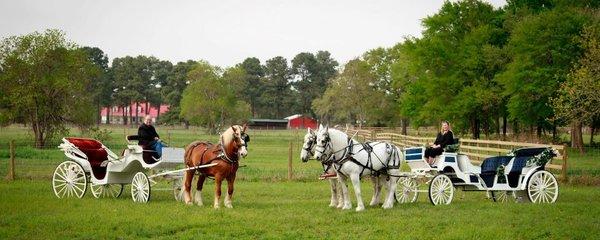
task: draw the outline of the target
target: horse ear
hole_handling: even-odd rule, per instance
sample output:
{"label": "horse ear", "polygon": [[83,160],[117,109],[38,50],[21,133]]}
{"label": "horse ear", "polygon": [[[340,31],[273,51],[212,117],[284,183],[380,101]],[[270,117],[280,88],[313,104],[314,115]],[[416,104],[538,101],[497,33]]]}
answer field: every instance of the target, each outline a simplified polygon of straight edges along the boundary
{"label": "horse ear", "polygon": [[312,131],[310,127],[307,128],[307,133],[310,134],[312,134]]}
{"label": "horse ear", "polygon": [[324,128],[322,124],[319,124],[319,130]]}
{"label": "horse ear", "polygon": [[247,123],[245,123],[243,124],[243,128],[242,132],[246,132],[247,128]]}
{"label": "horse ear", "polygon": [[329,129],[328,124],[325,128],[326,133]]}
{"label": "horse ear", "polygon": [[236,133],[236,129],[233,124],[231,127],[234,133]]}

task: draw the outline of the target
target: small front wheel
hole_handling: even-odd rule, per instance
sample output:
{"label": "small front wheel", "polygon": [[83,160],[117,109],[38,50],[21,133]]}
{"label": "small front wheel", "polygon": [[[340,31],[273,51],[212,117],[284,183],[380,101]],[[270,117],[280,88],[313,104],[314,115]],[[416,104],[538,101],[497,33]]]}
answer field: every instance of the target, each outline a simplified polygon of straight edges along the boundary
{"label": "small front wheel", "polygon": [[433,205],[450,204],[452,200],[454,191],[454,187],[450,178],[443,174],[437,174],[433,179],[430,184],[429,189],[429,199]]}
{"label": "small front wheel", "polygon": [[121,184],[109,184],[97,185],[91,182],[90,186],[92,194],[95,198],[118,198],[122,193],[123,189],[123,185]]}
{"label": "small front wheel", "polygon": [[400,177],[398,180],[398,185],[396,189],[395,195],[396,199],[399,203],[411,203],[416,202],[416,201],[418,197],[418,188],[419,186],[416,180],[416,179],[408,177]]}
{"label": "small front wheel", "polygon": [[131,191],[132,198],[134,202],[136,202],[145,203],[149,201],[150,197],[150,188],[151,190],[150,182],[146,174],[142,172],[137,172],[134,176],[132,180]]}

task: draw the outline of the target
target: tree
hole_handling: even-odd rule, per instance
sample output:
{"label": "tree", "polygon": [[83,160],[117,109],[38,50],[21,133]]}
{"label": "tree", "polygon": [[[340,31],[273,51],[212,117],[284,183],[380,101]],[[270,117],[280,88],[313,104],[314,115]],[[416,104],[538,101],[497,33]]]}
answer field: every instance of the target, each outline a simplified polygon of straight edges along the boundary
{"label": "tree", "polygon": [[[112,100],[112,95],[114,87],[112,80],[108,74],[109,69],[108,66],[108,58],[106,54],[100,49],[96,47],[82,47],[81,49],[88,54],[89,60],[97,66],[100,70],[98,76],[92,79],[88,91],[93,93],[94,102],[97,107],[97,119],[96,123],[97,125],[101,123],[101,111],[102,107],[110,107]],[[107,113],[107,124],[109,121]]]}
{"label": "tree", "polygon": [[265,76],[265,72],[264,68],[261,64],[259,59],[253,57],[251,58],[247,58],[239,65],[247,74],[245,78],[247,89],[245,96],[245,100],[250,104],[253,117],[258,117],[259,113],[258,111],[261,107],[261,103],[260,98],[263,90],[263,86],[260,80]]}
{"label": "tree", "polygon": [[184,119],[180,118],[180,103],[184,89],[187,87],[188,83],[187,75],[191,70],[198,62],[191,60],[189,60],[185,62],[180,62],[173,66],[171,73],[167,77],[165,84],[160,88],[165,104],[166,102],[169,106],[169,111],[163,115],[161,122],[169,124],[178,124],[183,122],[187,127],[189,123],[184,121]]}
{"label": "tree", "polygon": [[575,40],[583,28],[584,24],[589,21],[589,16],[582,10],[569,7],[557,7],[550,10],[541,12],[536,15],[530,15],[523,18],[512,30],[507,46],[511,58],[504,72],[497,77],[503,88],[503,95],[507,97],[507,110],[511,119],[528,127],[532,130],[537,126],[537,136],[541,135],[543,130],[552,127],[552,123],[547,120],[552,119],[554,115],[549,99],[556,95],[561,83],[565,81],[569,70],[582,53],[582,49]]}
{"label": "tree", "polygon": [[[136,103],[135,115],[136,119],[136,123],[140,121],[139,103],[154,101],[154,103],[161,102],[158,87],[162,82],[166,81],[167,74],[162,72],[170,72],[171,63],[167,62],[161,62],[154,57],[140,56],[134,57],[128,56],[121,58],[114,58],[112,66],[112,74],[116,88],[115,93],[115,100],[119,106],[128,107],[129,119],[132,119],[134,110],[130,108],[132,103]],[[124,124],[127,125],[127,116],[124,116]],[[129,120],[129,124],[133,124],[133,121]]]}
{"label": "tree", "polygon": [[571,146],[578,149],[583,152],[582,125],[594,125],[594,121],[600,118],[600,25],[597,26],[585,28],[580,41],[585,50],[584,54],[579,60],[578,66],[573,69],[565,82],[560,85],[559,93],[557,97],[552,99],[552,103],[556,113],[557,117],[565,120],[571,124]]}
{"label": "tree", "polygon": [[332,79],[322,97],[313,101],[313,110],[326,122],[330,121],[352,123],[361,126],[364,124],[371,124],[380,120],[381,114],[376,113],[381,110],[378,108],[385,99],[382,91],[378,91],[374,86],[376,78],[371,72],[368,64],[362,60],[356,59],[348,62],[340,75]]}
{"label": "tree", "polygon": [[203,126],[207,128],[210,134],[215,134],[223,126],[245,120],[250,116],[250,108],[248,104],[237,98],[233,91],[234,87],[228,85],[228,81],[224,80],[219,74],[219,69],[205,62],[200,61],[189,73],[187,78],[190,83],[183,93],[181,104],[181,117],[193,124]]}
{"label": "tree", "polygon": [[262,80],[264,89],[261,95],[261,100],[263,101],[265,108],[263,116],[271,118],[283,118],[294,111],[294,102],[292,98],[290,80],[290,72],[285,58],[279,56],[271,59],[267,60],[265,70],[265,76]]}
{"label": "tree", "polygon": [[74,44],[66,39],[64,33],[59,30],[47,30],[43,33],[36,32],[21,36],[14,36],[3,39],[0,45],[0,90],[3,103],[10,102],[6,107],[11,117],[22,116],[24,121],[30,124],[35,137],[35,145],[39,148],[44,147],[47,140],[66,131],[65,123],[72,123],[82,127],[88,126],[94,122],[94,109],[92,103],[92,97],[87,92],[91,79],[97,77],[100,70],[88,59],[88,55]]}

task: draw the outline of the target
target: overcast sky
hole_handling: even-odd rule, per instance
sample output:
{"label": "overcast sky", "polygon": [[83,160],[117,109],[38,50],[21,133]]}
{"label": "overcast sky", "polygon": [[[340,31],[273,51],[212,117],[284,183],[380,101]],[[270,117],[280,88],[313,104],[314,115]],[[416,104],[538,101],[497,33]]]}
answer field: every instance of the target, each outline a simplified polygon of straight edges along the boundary
{"label": "overcast sky", "polygon": [[[43,0],[0,0],[0,38],[53,28],[61,29],[66,32],[67,38],[82,46],[95,46],[101,48],[111,58],[127,56],[150,55],[173,62],[203,59],[222,67],[233,66],[248,57],[258,57],[262,62],[276,56],[282,56],[290,60],[298,53],[326,50],[342,64],[372,48],[392,46],[407,36],[419,36],[422,29],[420,20],[438,11],[442,4],[443,0],[417,0],[411,1],[389,0],[216,0],[174,1],[144,0],[126,1],[112,0],[108,1],[90,0],[53,1]],[[499,7],[505,4],[505,0],[489,0],[492,5]]]}

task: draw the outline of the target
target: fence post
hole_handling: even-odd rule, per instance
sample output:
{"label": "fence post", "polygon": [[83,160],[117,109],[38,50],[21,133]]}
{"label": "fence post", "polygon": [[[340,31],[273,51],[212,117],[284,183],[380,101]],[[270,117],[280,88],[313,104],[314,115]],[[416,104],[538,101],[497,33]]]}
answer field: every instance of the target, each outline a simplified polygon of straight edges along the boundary
{"label": "fence post", "polygon": [[293,172],[292,165],[292,149],[293,141],[290,141],[289,143],[289,147],[288,164],[288,180],[292,180],[293,176],[292,170]]}
{"label": "fence post", "polygon": [[12,141],[11,139],[9,148],[10,154],[10,166],[9,172],[6,178],[6,179],[11,181],[15,180],[15,143],[13,139]]}
{"label": "fence post", "polygon": [[567,146],[565,143],[563,146],[563,158],[562,173],[560,174],[564,175],[562,177],[564,182],[568,182],[567,167],[568,151]]}

